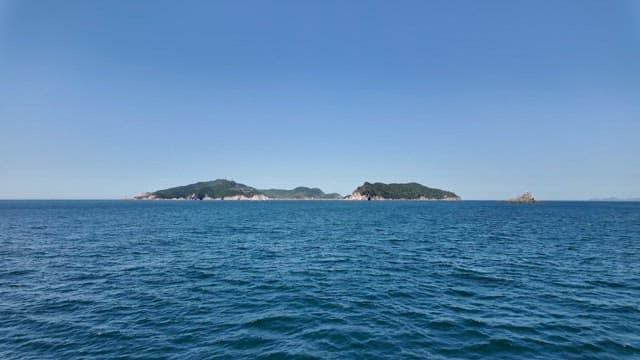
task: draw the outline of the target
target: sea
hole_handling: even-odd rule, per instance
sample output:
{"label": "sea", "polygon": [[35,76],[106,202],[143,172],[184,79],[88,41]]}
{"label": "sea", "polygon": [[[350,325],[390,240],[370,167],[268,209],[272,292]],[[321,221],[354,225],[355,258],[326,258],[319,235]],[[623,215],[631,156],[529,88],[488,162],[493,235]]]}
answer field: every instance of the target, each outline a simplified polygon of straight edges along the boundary
{"label": "sea", "polygon": [[418,201],[0,201],[0,359],[640,359],[640,202],[547,202],[520,204],[489,201],[432,202]]}

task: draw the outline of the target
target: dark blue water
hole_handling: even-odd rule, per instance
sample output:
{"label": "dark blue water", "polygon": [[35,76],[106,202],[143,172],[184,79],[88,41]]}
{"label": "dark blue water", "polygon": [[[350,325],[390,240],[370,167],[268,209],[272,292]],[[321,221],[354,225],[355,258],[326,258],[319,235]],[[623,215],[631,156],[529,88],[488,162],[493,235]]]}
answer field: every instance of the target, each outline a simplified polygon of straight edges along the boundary
{"label": "dark blue water", "polygon": [[74,358],[189,359],[212,358],[408,358],[605,359],[640,358],[640,203],[551,202],[529,205],[488,202],[247,202],[2,201],[0,205],[0,358]]}

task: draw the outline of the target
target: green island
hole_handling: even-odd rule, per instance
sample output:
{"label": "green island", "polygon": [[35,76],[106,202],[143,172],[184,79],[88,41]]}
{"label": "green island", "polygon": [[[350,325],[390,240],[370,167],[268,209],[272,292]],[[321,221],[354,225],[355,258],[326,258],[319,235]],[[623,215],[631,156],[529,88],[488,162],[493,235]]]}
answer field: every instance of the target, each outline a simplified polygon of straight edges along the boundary
{"label": "green island", "polygon": [[431,188],[415,182],[409,183],[372,183],[366,182],[357,188],[348,198],[351,200],[460,200],[459,196],[452,192],[435,188]]}
{"label": "green island", "polygon": [[149,193],[140,194],[134,198],[167,199],[190,199],[194,200],[213,199],[220,199],[236,197],[244,197],[249,198],[258,197],[262,194],[256,189],[246,185],[229,180],[220,179],[212,181],[200,182],[183,186],[174,187]]}
{"label": "green island", "polygon": [[272,189],[260,190],[263,194],[270,198],[275,199],[343,199],[342,195],[335,193],[324,193],[321,189],[317,188],[313,188],[305,187],[301,186],[291,190],[276,189]]}
{"label": "green island", "polygon": [[320,188],[298,187],[290,190],[280,189],[267,189],[263,190],[230,180],[222,179],[218,179],[213,181],[199,182],[183,186],[174,187],[153,192],[144,193],[134,196],[134,199],[150,200],[163,199],[204,200],[313,200],[336,199],[342,199],[342,195],[335,193],[326,194]]}
{"label": "green island", "polygon": [[260,189],[230,180],[221,179],[199,182],[183,186],[179,186],[152,192],[147,192],[134,196],[133,199],[142,200],[460,200],[459,196],[452,192],[429,187],[416,183],[395,184],[373,183],[366,182],[354,190],[351,195],[343,196],[337,193],[325,193],[321,189],[300,186],[293,189]]}

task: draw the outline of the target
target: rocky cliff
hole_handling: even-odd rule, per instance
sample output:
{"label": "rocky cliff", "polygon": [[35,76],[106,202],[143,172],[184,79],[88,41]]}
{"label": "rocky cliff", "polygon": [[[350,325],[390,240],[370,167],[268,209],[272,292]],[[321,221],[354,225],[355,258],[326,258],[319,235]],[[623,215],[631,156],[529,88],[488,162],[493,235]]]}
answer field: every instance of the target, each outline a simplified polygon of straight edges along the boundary
{"label": "rocky cliff", "polygon": [[521,195],[516,197],[511,198],[507,200],[508,202],[519,203],[534,203],[538,200],[536,200],[531,192],[526,192]]}

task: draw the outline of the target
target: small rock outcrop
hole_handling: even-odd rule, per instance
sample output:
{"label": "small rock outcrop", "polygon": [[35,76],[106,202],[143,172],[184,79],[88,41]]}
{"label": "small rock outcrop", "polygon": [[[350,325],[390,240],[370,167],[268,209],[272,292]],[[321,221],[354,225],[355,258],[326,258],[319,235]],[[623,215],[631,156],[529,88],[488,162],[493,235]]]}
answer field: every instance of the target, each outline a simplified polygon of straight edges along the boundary
{"label": "small rock outcrop", "polygon": [[536,200],[531,192],[526,192],[521,195],[513,198],[508,199],[507,202],[518,203],[534,203],[537,201]]}

